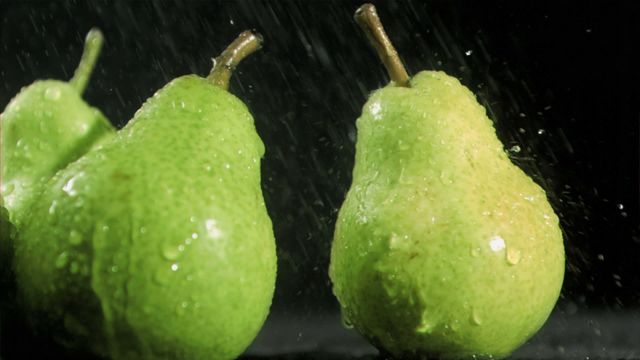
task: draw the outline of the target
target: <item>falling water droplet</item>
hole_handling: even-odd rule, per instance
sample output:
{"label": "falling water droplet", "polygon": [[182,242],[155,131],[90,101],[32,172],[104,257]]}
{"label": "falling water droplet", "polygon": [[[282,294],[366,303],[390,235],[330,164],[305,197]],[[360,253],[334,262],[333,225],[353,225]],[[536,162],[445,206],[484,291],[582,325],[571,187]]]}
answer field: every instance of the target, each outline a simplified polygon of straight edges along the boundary
{"label": "falling water droplet", "polygon": [[517,249],[512,248],[508,248],[506,252],[506,256],[507,262],[511,265],[515,265],[519,263],[521,259],[521,251]]}

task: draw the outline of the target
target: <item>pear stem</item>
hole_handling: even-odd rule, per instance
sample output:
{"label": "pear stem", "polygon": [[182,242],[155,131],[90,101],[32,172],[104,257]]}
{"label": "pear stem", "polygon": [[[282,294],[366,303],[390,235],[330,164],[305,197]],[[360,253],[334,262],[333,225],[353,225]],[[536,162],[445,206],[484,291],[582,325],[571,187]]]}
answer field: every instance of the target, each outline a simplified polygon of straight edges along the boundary
{"label": "pear stem", "polygon": [[86,35],[85,43],[83,53],[79,64],[73,76],[69,82],[72,87],[73,87],[81,94],[83,93],[93,70],[98,56],[99,56],[104,39],[100,30],[96,28],[92,28]]}
{"label": "pear stem", "polygon": [[229,81],[233,71],[240,62],[247,56],[258,50],[262,47],[263,38],[260,34],[250,31],[244,31],[217,57],[215,58],[213,67],[207,79],[215,85],[227,90],[229,86]]}
{"label": "pear stem", "polygon": [[358,23],[377,52],[387,71],[392,81],[396,86],[409,87],[409,76],[397,52],[385,31],[376,10],[375,6],[371,4],[364,4],[355,11],[354,20]]}

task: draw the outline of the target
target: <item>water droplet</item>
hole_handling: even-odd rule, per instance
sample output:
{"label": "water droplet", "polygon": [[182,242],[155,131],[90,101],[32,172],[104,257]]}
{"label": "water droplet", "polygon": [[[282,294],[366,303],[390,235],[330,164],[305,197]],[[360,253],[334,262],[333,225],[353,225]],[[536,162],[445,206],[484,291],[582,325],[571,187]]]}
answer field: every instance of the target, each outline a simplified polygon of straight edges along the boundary
{"label": "water droplet", "polygon": [[451,184],[452,182],[452,181],[449,176],[445,171],[441,171],[440,174],[439,178],[442,183],[445,184]]}
{"label": "water droplet", "polygon": [[147,231],[146,227],[143,226],[139,228],[139,231],[141,234],[145,234]]}
{"label": "water droplet", "polygon": [[83,240],[82,234],[75,230],[71,230],[69,234],[69,236],[68,240],[71,245],[79,245]]}
{"label": "water droplet", "polygon": [[159,269],[155,272],[153,276],[153,280],[158,284],[161,285],[165,285],[169,283],[169,273],[165,267]]}
{"label": "water droplet", "polygon": [[80,269],[80,265],[76,261],[72,261],[74,262],[71,262],[69,269],[72,275],[73,274],[77,274]]}
{"label": "water droplet", "polygon": [[409,145],[405,142],[402,140],[398,140],[398,149],[401,150],[405,150],[409,149]]}
{"label": "water droplet", "polygon": [[189,305],[190,304],[186,301],[184,301],[177,305],[176,309],[176,313],[180,316],[184,315]]}
{"label": "water droplet", "polygon": [[514,153],[519,153],[521,151],[521,147],[519,145],[515,145],[513,146],[508,150]]}
{"label": "water droplet", "polygon": [[542,135],[545,134],[546,130],[544,129],[539,129],[537,132],[538,135]]}
{"label": "water droplet", "polygon": [[67,181],[63,187],[63,191],[69,195],[69,196],[73,196],[77,195],[77,191],[74,188],[75,181],[76,181],[78,176],[76,175]]}
{"label": "water droplet", "polygon": [[162,255],[166,260],[174,260],[178,259],[180,255],[180,251],[177,246],[175,246],[172,242],[168,242],[164,244],[163,244],[161,249]]}
{"label": "water droplet", "polygon": [[224,165],[225,169],[230,169],[231,165],[228,163],[227,163]]}
{"label": "water droplet", "polygon": [[619,204],[617,204],[617,208],[620,210],[623,210],[624,209],[624,205],[621,203]]}
{"label": "water droplet", "polygon": [[10,195],[15,189],[15,187],[14,183],[10,183],[5,185],[3,191],[3,195],[6,196]]}
{"label": "water droplet", "polygon": [[466,52],[465,50],[465,55],[468,56],[472,55],[473,51],[471,50],[467,50]]}
{"label": "water droplet", "polygon": [[205,221],[205,223],[206,229],[208,234],[211,238],[216,239],[220,238],[222,236],[222,232],[217,226],[217,221],[213,219],[209,219]]}
{"label": "water droplet", "polygon": [[381,106],[380,102],[376,101],[370,107],[370,111],[373,116],[375,120],[379,120],[382,118],[381,113]]}
{"label": "water droplet", "polygon": [[388,245],[390,249],[395,249],[399,247],[400,243],[400,237],[396,234],[394,233],[393,232],[389,238],[389,240]]}
{"label": "water droplet", "polygon": [[178,270],[179,268],[179,264],[177,263],[173,263],[171,266],[171,270],[174,272]]}
{"label": "water droplet", "polygon": [[110,269],[111,272],[114,273],[118,272],[119,269],[117,265],[113,265]]}
{"label": "water droplet", "polygon": [[471,324],[476,325],[482,325],[482,320],[478,313],[475,309],[473,309],[470,316],[470,320]]}
{"label": "water droplet", "polygon": [[507,261],[510,265],[514,265],[518,264],[521,259],[521,251],[517,249],[512,248],[508,248],[506,252],[506,257]]}
{"label": "water droplet", "polygon": [[60,269],[65,267],[67,264],[69,259],[69,255],[68,252],[65,251],[58,255],[54,264],[56,268]]}
{"label": "water droplet", "polygon": [[504,249],[505,248],[505,244],[504,239],[497,235],[492,237],[489,240],[489,245],[492,251],[497,252]]}
{"label": "water droplet", "polygon": [[480,255],[481,251],[480,247],[475,247],[477,248],[472,248],[470,252],[473,257],[478,257]]}
{"label": "water droplet", "polygon": [[351,329],[354,327],[353,324],[344,310],[345,309],[342,309],[341,314],[341,321],[344,328]]}
{"label": "water droplet", "polygon": [[420,322],[416,328],[416,332],[421,333],[430,333],[434,330],[436,326],[435,322],[428,318],[427,313],[423,314]]}
{"label": "water droplet", "polygon": [[454,321],[449,324],[451,325],[449,325],[452,331],[456,332],[460,329],[460,325],[458,320],[454,320]]}
{"label": "water droplet", "polygon": [[50,87],[46,89],[44,93],[44,97],[49,100],[58,100],[61,96],[61,92],[59,88],[55,87]]}

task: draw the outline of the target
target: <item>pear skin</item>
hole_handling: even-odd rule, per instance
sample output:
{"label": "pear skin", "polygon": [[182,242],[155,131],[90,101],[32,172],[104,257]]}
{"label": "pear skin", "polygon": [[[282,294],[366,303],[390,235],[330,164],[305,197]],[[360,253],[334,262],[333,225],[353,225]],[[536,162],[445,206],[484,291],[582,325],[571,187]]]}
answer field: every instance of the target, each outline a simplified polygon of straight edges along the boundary
{"label": "pear skin", "polygon": [[442,72],[422,71],[412,78],[398,79],[370,96],[357,123],[356,154],[352,185],[339,212],[331,253],[330,276],[345,319],[374,344],[397,358],[439,357],[448,358],[505,357],[537,332],[549,315],[559,295],[564,275],[564,253],[562,236],[557,217],[548,202],[545,192],[508,158],[483,107],[477,102],[474,95],[456,79]]}
{"label": "pear skin", "polygon": [[[33,207],[34,220],[26,225],[16,252],[16,270],[20,293],[36,329],[53,329],[59,341],[73,347],[86,347],[115,359],[232,359],[241,354],[260,329],[268,313],[275,285],[276,267],[275,244],[271,221],[266,210],[260,184],[260,160],[264,153],[264,146],[255,129],[253,118],[244,104],[214,80],[188,74],[172,81],[147,100],[131,121],[112,140],[86,155],[56,175]],[[222,54],[249,52],[246,47],[259,48],[259,38],[247,31]],[[217,64],[229,71],[234,67],[219,60]]]}
{"label": "pear skin", "polygon": [[10,102],[0,116],[1,177],[0,194],[13,222],[17,223],[28,214],[21,214],[28,208],[27,204],[37,195],[41,186],[45,183],[58,171],[77,159],[99,143],[115,134],[115,129],[99,110],[88,105],[81,97],[100,51],[103,40],[99,30],[93,29],[87,35],[83,57],[73,78],[68,82],[53,80],[40,80],[22,89]]}

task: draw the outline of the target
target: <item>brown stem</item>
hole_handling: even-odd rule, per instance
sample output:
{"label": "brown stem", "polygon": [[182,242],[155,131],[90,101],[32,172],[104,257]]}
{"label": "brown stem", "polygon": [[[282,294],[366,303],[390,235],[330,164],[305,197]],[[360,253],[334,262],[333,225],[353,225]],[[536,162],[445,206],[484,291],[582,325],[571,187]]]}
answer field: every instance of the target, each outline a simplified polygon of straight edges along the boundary
{"label": "brown stem", "polygon": [[394,84],[398,86],[409,87],[409,76],[399,57],[397,52],[387,35],[384,29],[376,10],[375,6],[371,4],[365,4],[356,10],[354,17],[356,21],[360,26],[376,50]]}
{"label": "brown stem", "polygon": [[260,34],[249,31],[244,31],[217,57],[215,58],[213,67],[207,79],[216,85],[226,90],[229,85],[229,80],[235,68],[245,57],[258,50],[262,47],[263,38]]}

